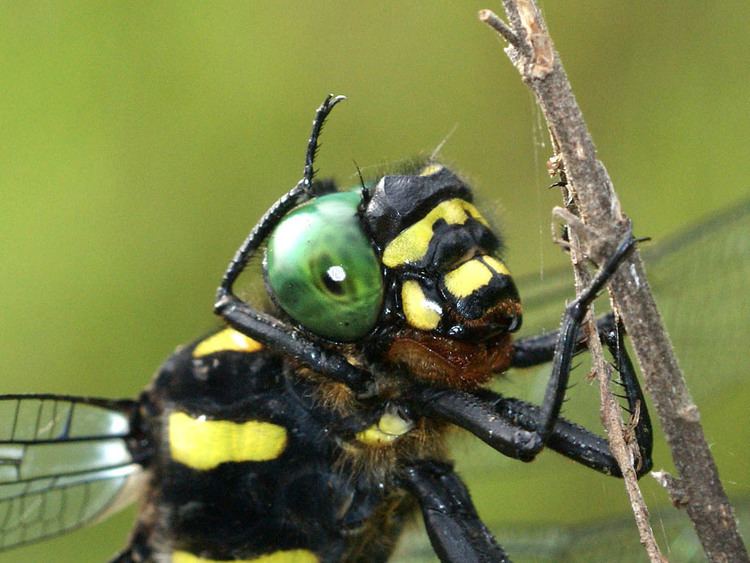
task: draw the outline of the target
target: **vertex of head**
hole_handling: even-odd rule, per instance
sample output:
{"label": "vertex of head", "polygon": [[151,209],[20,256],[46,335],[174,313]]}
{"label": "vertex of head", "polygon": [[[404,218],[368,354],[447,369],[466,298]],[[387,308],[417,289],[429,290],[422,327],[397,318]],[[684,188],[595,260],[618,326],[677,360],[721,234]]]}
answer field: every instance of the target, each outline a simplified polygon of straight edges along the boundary
{"label": "vertex of head", "polygon": [[459,198],[471,203],[473,199],[470,188],[457,176],[451,171],[439,164],[427,164],[419,175],[385,175],[372,190],[372,196],[368,204],[366,215],[366,221],[373,239],[377,245],[383,248],[401,232],[420,218],[424,216],[440,202],[455,198]]}

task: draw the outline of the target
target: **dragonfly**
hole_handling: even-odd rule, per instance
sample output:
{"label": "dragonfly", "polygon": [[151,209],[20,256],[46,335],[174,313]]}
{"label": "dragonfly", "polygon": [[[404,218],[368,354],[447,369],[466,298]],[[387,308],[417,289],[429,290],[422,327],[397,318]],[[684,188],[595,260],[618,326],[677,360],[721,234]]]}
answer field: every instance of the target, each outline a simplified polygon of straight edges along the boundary
{"label": "dragonfly", "polygon": [[[10,395],[0,398],[0,426],[3,430],[0,453],[0,547],[9,548],[61,534],[102,519],[133,499],[133,494],[143,487],[144,469],[154,462],[153,445],[141,432],[139,402],[50,395]],[[707,272],[722,272],[728,288],[746,278],[747,260],[740,259],[747,254],[740,235],[747,230],[750,204],[744,204],[731,212],[696,226],[653,250],[647,260],[655,265],[654,287],[688,302],[693,281],[706,280]],[[519,282],[525,303],[528,334],[535,334],[536,328],[556,328],[570,282],[570,275],[562,271],[546,275],[545,284]],[[504,524],[483,507],[495,503],[491,492],[498,489],[498,480],[511,483],[493,468],[503,466],[496,451],[470,450],[471,454],[460,457],[472,460],[465,468],[458,464],[459,472],[464,475],[483,519],[498,536],[504,539]],[[736,349],[726,347],[733,337],[741,336],[746,324],[731,303],[714,304],[705,294],[705,282],[698,295],[725,322],[735,323],[730,339],[721,341],[722,349],[715,341],[710,349],[714,357]],[[220,331],[209,336],[196,345],[197,357],[209,356],[216,345],[227,346],[227,337],[233,346],[249,348],[258,343],[237,333],[228,333],[215,340]],[[187,433],[170,436],[172,443],[184,443],[183,462],[194,467],[214,463],[196,454],[190,443],[201,435]],[[532,394],[539,378],[549,378],[542,369],[537,376],[509,374],[514,397],[518,388],[516,381],[525,378]],[[521,487],[523,500],[546,494],[543,490],[528,484]],[[174,428],[195,429],[202,420],[175,418]],[[279,441],[270,437],[257,456],[271,456]],[[410,548],[407,540],[403,557],[421,557],[419,548]],[[392,414],[385,422],[407,425],[403,414]],[[714,380],[705,393],[719,394],[723,386]],[[677,313],[667,310],[667,315],[679,327],[685,326]],[[221,432],[206,437],[206,447],[224,432],[238,432],[222,428]],[[738,371],[726,376],[727,393],[732,393],[731,383]],[[506,506],[503,512],[512,516],[517,511],[515,506]],[[701,258],[699,271],[694,271],[696,252]],[[337,282],[338,271],[331,271],[330,282]],[[463,214],[473,216],[472,208],[463,206]],[[568,402],[564,412],[579,412]],[[686,294],[674,290],[678,280]],[[443,173],[441,169],[434,168],[426,175]],[[295,304],[286,304],[284,308],[294,312]],[[571,532],[568,537],[583,537],[579,532]],[[194,561],[188,553],[179,560]],[[557,471],[557,477],[564,481],[564,471]],[[263,432],[276,432],[273,428],[263,427]],[[675,337],[680,352],[680,338],[678,333]],[[336,332],[331,338],[341,339],[342,335]],[[707,327],[703,324],[699,327],[705,335]],[[325,325],[317,330],[333,330]],[[363,436],[360,441],[377,439]],[[700,395],[707,388],[698,386]],[[519,472],[528,476],[527,467]]]}

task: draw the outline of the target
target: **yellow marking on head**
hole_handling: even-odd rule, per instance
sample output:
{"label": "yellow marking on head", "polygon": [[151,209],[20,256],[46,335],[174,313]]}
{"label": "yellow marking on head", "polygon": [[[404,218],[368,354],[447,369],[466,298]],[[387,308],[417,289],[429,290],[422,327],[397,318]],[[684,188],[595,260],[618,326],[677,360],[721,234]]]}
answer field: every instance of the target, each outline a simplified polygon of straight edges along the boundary
{"label": "yellow marking on head", "polygon": [[357,440],[367,445],[376,447],[389,445],[414,428],[414,423],[404,419],[395,412],[386,411],[381,416],[378,422],[355,434]]}
{"label": "yellow marking on head", "polygon": [[256,352],[262,349],[262,344],[232,328],[226,328],[202,340],[194,349],[192,354],[194,358],[197,358],[216,353],[226,351],[233,351],[249,353]]}
{"label": "yellow marking on head", "polygon": [[441,165],[436,163],[432,163],[427,165],[420,171],[419,176],[430,176],[435,174],[439,172],[445,168]]}
{"label": "yellow marking on head", "polygon": [[464,263],[453,270],[445,274],[444,279],[446,289],[456,298],[463,298],[468,296],[478,289],[488,284],[493,276],[493,271],[483,263],[477,257]]}
{"label": "yellow marking on head", "polygon": [[[233,559],[231,563],[318,563],[319,559],[313,552],[305,549],[293,549],[291,550],[281,550],[249,559],[245,559],[239,560]],[[226,563],[228,562],[203,558],[188,552],[182,551],[175,551],[172,555],[172,563]]]}
{"label": "yellow marking on head", "polygon": [[489,228],[489,224],[487,221],[473,204],[466,202],[465,207],[470,216],[484,225]]}
{"label": "yellow marking on head", "polygon": [[511,276],[510,272],[506,265],[500,260],[491,256],[483,256],[483,260],[485,264],[489,266],[494,272],[498,274],[507,276]]}
{"label": "yellow marking on head", "polygon": [[209,420],[204,417],[194,418],[183,412],[174,412],[169,415],[168,430],[171,457],[178,462],[198,470],[209,470],[225,462],[266,461],[279,457],[286,447],[288,438],[286,429],[276,424],[254,420],[241,423],[224,420]]}
{"label": "yellow marking on head", "polygon": [[425,296],[421,286],[416,280],[408,280],[403,284],[401,293],[402,303],[402,308],[407,321],[410,325],[421,330],[434,330],[438,325],[442,315],[442,310],[439,305]]}
{"label": "yellow marking on head", "polygon": [[487,223],[472,204],[459,198],[443,201],[438,204],[424,217],[398,234],[385,248],[382,259],[384,266],[393,267],[420,260],[426,253],[433,235],[434,224],[441,219],[450,224],[464,224],[468,218],[472,217],[486,225]]}

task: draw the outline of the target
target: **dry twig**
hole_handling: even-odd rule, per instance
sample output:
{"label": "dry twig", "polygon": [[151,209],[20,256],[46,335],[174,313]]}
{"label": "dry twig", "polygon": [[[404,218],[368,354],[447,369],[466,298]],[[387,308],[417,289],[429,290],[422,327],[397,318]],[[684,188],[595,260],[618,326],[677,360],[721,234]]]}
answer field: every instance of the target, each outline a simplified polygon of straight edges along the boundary
{"label": "dry twig", "polygon": [[[684,494],[687,511],[709,560],[723,562],[750,561],[703,433],[698,410],[691,398],[648,285],[640,256],[636,250],[625,262],[610,282],[610,292],[632,342],[646,385],[662,424],[679,476],[679,485]],[[594,145],[540,12],[533,0],[502,0],[510,26],[489,10],[480,11],[480,19],[488,23],[509,42],[506,53],[536,97],[547,122],[556,152],[562,161],[574,207],[587,227],[597,234],[591,248],[584,249],[598,261],[616,246],[628,224],[603,164],[597,159]],[[648,533],[638,515],[643,508],[631,497],[642,538]],[[655,544],[646,547],[653,562],[661,557]],[[614,430],[609,434],[613,450],[619,449]]]}

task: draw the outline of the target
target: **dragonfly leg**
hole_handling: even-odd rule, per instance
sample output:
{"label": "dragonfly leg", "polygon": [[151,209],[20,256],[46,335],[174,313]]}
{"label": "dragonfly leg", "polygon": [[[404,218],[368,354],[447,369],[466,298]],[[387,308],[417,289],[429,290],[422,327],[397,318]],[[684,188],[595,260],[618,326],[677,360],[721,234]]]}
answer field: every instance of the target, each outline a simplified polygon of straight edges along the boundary
{"label": "dragonfly leg", "polygon": [[255,310],[233,295],[226,295],[216,304],[216,312],[230,325],[242,333],[261,342],[279,352],[291,355],[303,362],[315,371],[328,376],[343,383],[362,396],[371,395],[373,382],[370,373],[349,363],[343,355],[325,349],[297,331],[266,314]]}
{"label": "dragonfly leg", "polygon": [[[651,423],[645,400],[632,363],[623,342],[622,328],[616,325],[613,314],[609,313],[596,321],[600,339],[606,344],[615,360],[625,392],[628,412],[637,413],[637,421],[633,431],[639,448],[640,464],[635,467],[639,477],[651,469],[653,440]],[[620,476],[620,470],[605,439],[574,423],[559,418],[547,443],[550,448],[589,467],[611,475]],[[514,347],[514,367],[526,367],[552,360],[558,335],[556,331],[518,341]],[[540,416],[539,408],[523,401],[512,399],[503,399],[498,406],[505,412],[505,416],[527,428],[535,426],[532,421]],[[583,350],[583,341],[578,344]]]}
{"label": "dragonfly leg", "polygon": [[484,389],[471,392],[462,390],[421,387],[416,389],[411,397],[411,405],[415,412],[424,416],[445,420],[465,429],[498,451],[509,457],[526,461],[532,461],[545,445],[535,424],[525,428],[514,421],[498,415],[498,410],[495,403],[502,397],[487,391],[492,397],[484,397]]}
{"label": "dragonfly leg", "polygon": [[[579,463],[602,473],[617,477],[622,477],[620,468],[612,453],[607,440],[582,426],[560,417],[556,423],[552,434],[547,443],[547,447]],[[497,404],[498,409],[510,418],[517,420],[521,426],[531,426],[538,415],[539,407],[517,399],[501,399]],[[651,431],[650,424],[641,417],[636,425],[635,432],[636,436],[649,434],[645,442],[638,438],[638,445],[640,457],[635,466],[636,474],[639,478],[648,472],[653,466],[650,435]],[[646,411],[641,410],[641,416]]]}
{"label": "dragonfly leg", "polygon": [[298,184],[278,200],[263,216],[237,251],[225,272],[218,290],[214,307],[215,312],[233,327],[242,333],[286,354],[292,355],[315,370],[347,385],[363,397],[372,394],[370,375],[351,365],[342,355],[327,351],[278,319],[256,310],[236,296],[233,291],[234,284],[252,257],[284,216],[302,202],[316,195],[318,191],[330,191],[330,184],[313,182],[314,169],[313,165],[320,135],[326,118],[332,110],[345,97],[329,95],[317,111],[307,149],[303,177]]}
{"label": "dragonfly leg", "polygon": [[[622,329],[614,329],[604,334],[603,339],[615,359],[621,382],[624,388],[628,411],[633,414],[636,421],[633,433],[638,445],[638,458],[634,464],[637,476],[641,477],[652,468],[653,431],[645,400],[632,363],[622,342]],[[621,477],[621,471],[606,440],[586,428],[560,417],[556,422],[553,431],[546,444],[550,448],[575,461],[606,474]],[[517,399],[503,398],[496,396],[494,402],[496,408],[503,418],[511,421],[526,429],[533,429],[539,417],[539,407]]]}
{"label": "dragonfly leg", "polygon": [[551,434],[564,400],[572,362],[579,340],[578,335],[581,324],[591,304],[625,258],[634,247],[637,241],[629,231],[626,236],[596,274],[589,285],[565,309],[552,360],[552,370],[540,411],[537,431],[545,444]]}
{"label": "dragonfly leg", "polygon": [[466,486],[455,473],[450,465],[432,460],[424,460],[409,465],[404,469],[401,479],[401,485],[418,499],[422,512],[427,532],[434,550],[443,563],[475,563],[494,562],[501,563],[510,561],[502,548],[498,545],[490,532],[480,519],[473,504]]}
{"label": "dragonfly leg", "polygon": [[[541,450],[553,434],[567,386],[572,358],[583,345],[578,333],[587,308],[637,241],[629,234],[599,271],[590,285],[567,308],[560,331],[529,340],[515,349],[517,366],[523,365],[522,359],[530,366],[530,358],[541,361],[553,359],[553,368],[542,405],[530,411],[535,419],[523,425],[509,416],[498,416],[497,402],[501,397],[485,390],[470,392],[449,389],[417,388],[412,398],[415,409],[425,415],[441,418],[466,429],[505,455],[524,461],[531,461]],[[643,439],[642,449],[650,455],[651,429],[642,394],[630,362],[623,348],[618,346],[620,340],[618,331],[612,329],[613,319],[606,317],[601,324],[602,337],[618,359],[618,368],[622,370],[630,410],[642,412],[636,434],[639,440]]]}
{"label": "dragonfly leg", "polygon": [[[534,447],[539,441],[537,429],[541,418],[541,408],[518,399],[506,398],[489,390],[481,389],[470,392],[451,390],[425,390],[419,398],[420,408],[435,416],[448,420],[466,429],[502,453],[526,461],[534,458]],[[634,464],[639,478],[651,469],[653,440],[651,423],[645,400],[632,363],[622,342],[622,332],[618,329],[612,329],[601,336],[615,359],[625,393],[628,411],[632,413],[636,421],[633,432],[638,445],[638,458]],[[606,440],[582,426],[558,417],[545,445],[573,460],[603,473],[620,477],[621,472]]]}
{"label": "dragonfly leg", "polygon": [[[511,366],[517,368],[532,367],[553,361],[554,354],[560,331],[556,330],[516,340],[513,344],[513,354]],[[597,319],[597,328],[600,339],[604,339],[606,334],[615,328],[614,313],[610,312]],[[586,349],[585,338],[578,332],[574,349],[574,355]]]}
{"label": "dragonfly leg", "polygon": [[294,188],[285,194],[266,212],[240,247],[230,263],[224,275],[218,292],[217,301],[221,300],[224,295],[231,294],[234,283],[245,268],[250,259],[273,229],[285,215],[305,199],[314,196],[314,186],[313,182],[314,170],[314,160],[319,144],[319,138],[326,119],[335,106],[346,97],[329,95],[317,110],[307,147],[303,177]]}

